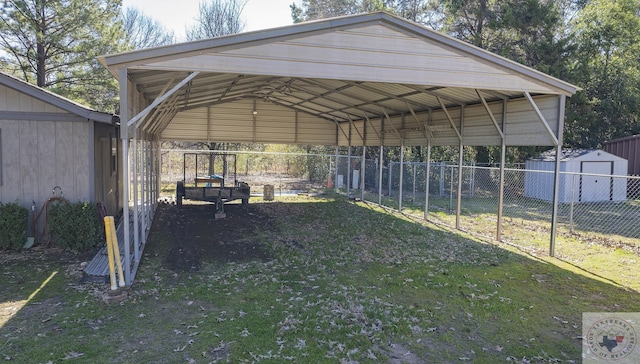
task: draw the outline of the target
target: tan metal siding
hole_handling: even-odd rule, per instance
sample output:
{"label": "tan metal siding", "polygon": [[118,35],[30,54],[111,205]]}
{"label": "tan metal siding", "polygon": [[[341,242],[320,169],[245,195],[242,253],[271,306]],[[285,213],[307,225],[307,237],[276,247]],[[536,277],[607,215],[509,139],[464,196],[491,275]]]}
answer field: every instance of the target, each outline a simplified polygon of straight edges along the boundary
{"label": "tan metal siding", "polygon": [[[162,133],[162,138],[170,140],[236,142],[243,142],[309,144],[335,144],[335,125],[331,122],[302,113],[298,113],[298,121],[296,125],[296,112],[278,105],[265,103],[261,100],[256,101],[256,121],[254,134],[253,109],[253,100],[244,100],[226,104],[211,106],[208,111],[206,107],[179,112]],[[210,120],[206,118],[210,114]],[[205,130],[209,130],[208,136]]]}
{"label": "tan metal siding", "polygon": [[[532,107],[526,99],[508,101],[507,110],[506,139],[507,145],[536,145],[540,146],[552,144],[551,138],[541,122],[532,111]],[[454,124],[462,134],[464,145],[500,145],[501,140],[489,115],[483,105],[475,105],[464,108],[464,124],[460,130],[460,107],[452,108],[446,108]],[[405,115],[404,124],[401,116],[392,116],[391,120],[385,119],[384,124],[384,141],[386,145],[400,145],[401,140],[396,131],[404,135],[406,145],[426,145],[425,131],[419,130],[429,118],[428,113],[416,113],[417,121],[411,114]],[[432,145],[457,145],[459,140],[444,111],[435,109],[428,124],[433,134]],[[553,96],[535,98],[535,102],[555,133],[557,123],[558,111],[558,96]],[[496,102],[488,104],[493,116],[500,127],[502,126],[503,108],[503,102]],[[373,146],[379,145],[379,138],[373,130],[368,130],[366,145]],[[353,129],[351,145],[362,145],[361,138]],[[349,144],[346,136],[339,132],[339,144],[344,146]],[[349,124],[344,122],[343,127],[348,136]],[[353,122],[362,131],[362,121]],[[380,122],[376,121],[374,125],[379,129]],[[514,134],[523,134],[515,137]]]}
{"label": "tan metal siding", "polygon": [[298,113],[298,133],[297,142],[298,144],[321,145],[334,145],[336,142],[336,128],[335,123],[322,119],[317,118],[303,113]]}
{"label": "tan metal siding", "polygon": [[[527,100],[522,99],[509,101],[507,110],[506,140],[508,145],[535,146],[552,146],[553,144],[547,131],[542,123],[533,112],[533,108]],[[558,107],[558,97],[553,96],[537,97],[533,99],[549,124],[552,131],[557,135]]]}

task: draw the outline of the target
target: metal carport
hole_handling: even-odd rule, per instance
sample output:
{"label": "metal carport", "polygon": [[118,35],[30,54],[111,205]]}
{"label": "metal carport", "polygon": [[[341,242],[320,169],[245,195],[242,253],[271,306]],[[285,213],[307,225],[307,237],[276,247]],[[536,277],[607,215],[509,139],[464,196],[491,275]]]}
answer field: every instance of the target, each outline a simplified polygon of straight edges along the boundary
{"label": "metal carport", "polygon": [[[120,82],[121,137],[123,141],[123,206],[130,206],[133,230],[129,232],[130,214],[124,213],[126,283],[132,284],[155,210],[159,187],[159,141],[167,140],[310,144],[345,146],[409,146],[470,145],[501,146],[503,162],[506,146],[554,146],[560,154],[566,97],[574,94],[578,87],[401,18],[382,12],[327,19],[266,30],[100,57],[100,61]],[[557,201],[555,197],[551,239],[551,255],[554,247]],[[501,215],[499,211],[497,234],[500,238]],[[504,168],[501,164],[501,200]]]}

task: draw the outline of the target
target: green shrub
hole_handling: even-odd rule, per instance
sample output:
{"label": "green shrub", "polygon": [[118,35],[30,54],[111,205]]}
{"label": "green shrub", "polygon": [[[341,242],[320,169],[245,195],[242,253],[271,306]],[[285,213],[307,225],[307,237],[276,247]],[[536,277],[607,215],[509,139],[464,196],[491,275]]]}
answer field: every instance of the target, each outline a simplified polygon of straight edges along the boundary
{"label": "green shrub", "polygon": [[24,245],[27,239],[27,231],[29,210],[15,203],[4,204],[0,203],[0,250],[20,250]]}
{"label": "green shrub", "polygon": [[84,202],[78,202],[76,203],[57,203],[50,208],[48,222],[52,238],[57,246],[77,252],[83,251],[96,246],[101,242],[102,226],[99,220],[96,205]]}

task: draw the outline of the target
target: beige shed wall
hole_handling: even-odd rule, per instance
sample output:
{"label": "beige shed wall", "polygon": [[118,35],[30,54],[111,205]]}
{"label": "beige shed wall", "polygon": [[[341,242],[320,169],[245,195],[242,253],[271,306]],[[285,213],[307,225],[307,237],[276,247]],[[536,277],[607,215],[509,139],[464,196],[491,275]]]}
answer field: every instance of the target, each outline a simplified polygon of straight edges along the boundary
{"label": "beige shed wall", "polygon": [[0,129],[2,129],[2,154],[3,182],[0,188],[0,200],[4,203],[17,202],[24,206],[30,206],[33,200],[40,208],[52,194],[54,186],[61,186],[65,198],[71,201],[89,201],[94,200],[90,193],[93,188],[90,184],[90,158],[93,154],[89,149],[89,122],[12,121],[0,119]]}
{"label": "beige shed wall", "polygon": [[66,111],[25,94],[0,84],[0,111],[33,112],[67,113]]}

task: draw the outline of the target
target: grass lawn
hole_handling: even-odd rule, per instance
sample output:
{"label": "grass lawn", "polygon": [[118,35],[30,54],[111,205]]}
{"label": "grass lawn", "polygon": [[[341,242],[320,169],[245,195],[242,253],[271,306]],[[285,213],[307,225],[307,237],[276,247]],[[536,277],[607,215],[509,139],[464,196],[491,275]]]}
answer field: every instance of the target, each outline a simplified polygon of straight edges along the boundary
{"label": "grass lawn", "polygon": [[[274,203],[251,203],[249,212],[268,222],[269,228],[261,228],[228,244],[258,244],[270,253],[268,259],[228,261],[202,260],[195,271],[174,271],[166,263],[175,235],[169,231],[162,210],[174,207],[160,205],[136,280],[125,302],[107,305],[100,298],[108,286],[103,284],[80,285],[80,263],[91,257],[50,252],[0,253],[0,361],[19,363],[203,363],[222,362],[245,363],[357,363],[505,363],[581,363],[581,313],[601,311],[621,312],[640,311],[640,295],[632,289],[637,283],[619,279],[614,282],[555,258],[531,256],[509,245],[486,242],[370,205],[331,194],[317,197],[277,197]],[[638,259],[614,248],[583,244],[581,259],[595,267],[603,266],[624,278],[624,260]]]}

